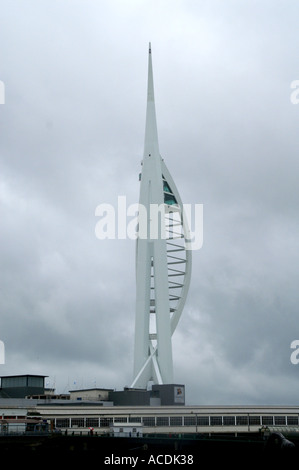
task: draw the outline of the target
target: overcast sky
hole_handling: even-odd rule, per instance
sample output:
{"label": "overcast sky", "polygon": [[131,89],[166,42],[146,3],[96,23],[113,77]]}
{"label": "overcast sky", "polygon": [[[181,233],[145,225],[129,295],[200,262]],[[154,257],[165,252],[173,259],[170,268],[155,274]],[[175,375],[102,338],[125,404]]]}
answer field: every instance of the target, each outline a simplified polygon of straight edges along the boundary
{"label": "overcast sky", "polygon": [[187,402],[193,404],[298,404],[299,366],[291,363],[290,343],[299,337],[299,242],[298,238],[299,166],[299,106],[291,102],[292,82],[299,79],[298,28],[299,1],[250,0],[2,0],[0,4],[0,79],[5,85],[5,104],[0,105],[1,210],[0,229],[1,296],[0,315],[0,339],[5,343],[5,364],[0,365],[0,375],[31,373],[47,375],[46,383],[60,392],[92,386],[121,389],[132,382],[135,303],[135,242],[131,240],[98,240],[95,235],[95,208],[102,203],[116,204],[119,195],[125,195],[129,204],[138,201],[140,164],[143,152],[146,102],[148,43],[152,44],[156,104],[160,151],[176,183],[184,203],[204,205],[203,248],[194,252],[191,283],[186,305],[173,339],[175,381],[186,385]]}

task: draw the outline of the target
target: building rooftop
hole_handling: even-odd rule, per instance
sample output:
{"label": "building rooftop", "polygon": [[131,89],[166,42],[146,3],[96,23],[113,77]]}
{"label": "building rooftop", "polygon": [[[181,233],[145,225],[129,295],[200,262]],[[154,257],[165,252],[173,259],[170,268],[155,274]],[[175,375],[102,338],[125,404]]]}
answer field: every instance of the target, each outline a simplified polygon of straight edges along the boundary
{"label": "building rooftop", "polygon": [[35,374],[17,374],[15,375],[6,375],[0,376],[0,378],[6,378],[23,377],[44,377],[42,378],[48,377],[47,375]]}
{"label": "building rooftop", "polygon": [[94,387],[92,388],[77,389],[69,390],[70,394],[72,392],[79,392],[94,391],[98,391],[96,390],[102,391],[106,391],[111,392],[115,390],[110,388],[96,387]]}

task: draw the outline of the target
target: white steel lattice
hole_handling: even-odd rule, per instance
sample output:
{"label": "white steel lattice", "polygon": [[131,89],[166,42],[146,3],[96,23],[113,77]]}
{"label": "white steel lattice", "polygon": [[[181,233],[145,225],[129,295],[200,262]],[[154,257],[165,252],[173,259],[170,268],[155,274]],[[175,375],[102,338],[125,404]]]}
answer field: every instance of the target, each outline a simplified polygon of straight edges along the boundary
{"label": "white steel lattice", "polygon": [[[167,383],[173,383],[173,367],[171,338],[176,328],[184,306],[190,282],[191,268],[191,250],[186,248],[186,244],[190,240],[188,226],[182,202],[175,184],[159,152],[154,95],[151,51],[150,47],[149,54],[147,107],[144,151],[140,181],[140,209],[145,207],[146,217],[139,216],[138,235],[136,249],[136,307],[135,330],[134,369],[134,379],[131,386],[146,388],[150,381],[160,384]],[[154,206],[159,208],[159,224],[155,219],[151,210]],[[157,226],[162,229],[156,232]],[[158,236],[151,236],[154,232]]]}

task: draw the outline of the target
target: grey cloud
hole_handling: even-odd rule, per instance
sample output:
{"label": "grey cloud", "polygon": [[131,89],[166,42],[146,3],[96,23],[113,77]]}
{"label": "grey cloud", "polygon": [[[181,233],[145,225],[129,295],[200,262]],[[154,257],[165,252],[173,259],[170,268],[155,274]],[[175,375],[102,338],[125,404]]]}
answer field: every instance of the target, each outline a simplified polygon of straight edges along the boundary
{"label": "grey cloud", "polygon": [[164,2],[157,7],[152,2],[88,1],[51,1],[3,2],[0,32],[3,53],[0,79],[5,82],[6,102],[0,109],[1,134],[1,323],[0,332],[6,346],[6,361],[2,373],[45,373],[60,391],[77,382],[90,386],[93,380],[100,386],[121,387],[131,382],[134,329],[135,275],[135,246],[132,240],[98,240],[95,236],[95,207],[102,202],[116,203],[118,195],[126,195],[129,203],[138,201],[138,180],[144,135],[148,41],[152,42],[160,150],[176,182],[184,202],[204,204],[204,243],[202,249],[193,253],[193,273],[187,304],[173,341],[176,381],[186,383],[188,400],[194,403],[295,403],[299,369],[290,363],[290,342],[298,337],[298,210],[298,107],[290,103],[291,81],[298,79],[296,3],[236,1]]}

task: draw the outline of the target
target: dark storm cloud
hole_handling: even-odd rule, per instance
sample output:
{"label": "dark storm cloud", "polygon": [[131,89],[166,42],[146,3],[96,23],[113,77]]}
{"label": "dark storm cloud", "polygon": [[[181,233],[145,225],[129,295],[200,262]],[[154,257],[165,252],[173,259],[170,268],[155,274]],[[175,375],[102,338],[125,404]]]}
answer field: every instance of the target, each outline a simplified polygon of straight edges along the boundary
{"label": "dark storm cloud", "polygon": [[126,195],[130,204],[138,199],[138,176],[143,149],[148,41],[152,41],[157,117],[161,152],[186,203],[202,203],[204,207],[204,246],[193,254],[193,273],[187,304],[173,342],[176,381],[186,383],[189,401],[204,403],[288,403],[295,402],[299,369],[290,362],[290,342],[298,337],[298,130],[299,108],[290,103],[291,82],[298,78],[296,47],[298,41],[296,2],[202,1],[179,2],[117,1],[46,1],[2,2],[0,37],[2,47],[0,78],[5,83],[6,103],[0,107],[1,140],[1,337],[6,347],[6,364],[1,366],[3,374],[32,372],[50,375],[49,381],[61,389],[79,384],[118,387],[130,384],[132,369],[135,290],[135,246],[132,240],[98,240],[95,235],[95,208],[102,202],[116,204],[118,195]]}

